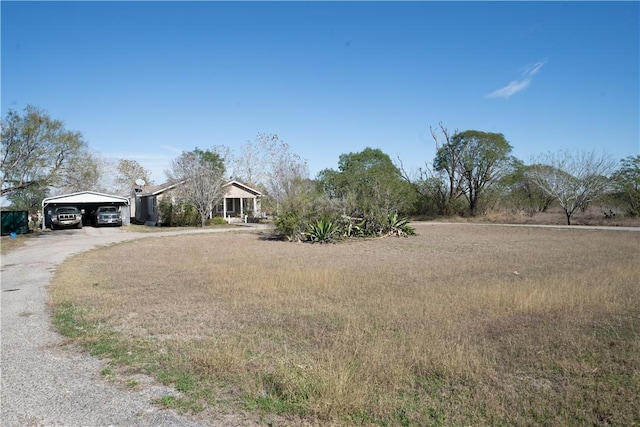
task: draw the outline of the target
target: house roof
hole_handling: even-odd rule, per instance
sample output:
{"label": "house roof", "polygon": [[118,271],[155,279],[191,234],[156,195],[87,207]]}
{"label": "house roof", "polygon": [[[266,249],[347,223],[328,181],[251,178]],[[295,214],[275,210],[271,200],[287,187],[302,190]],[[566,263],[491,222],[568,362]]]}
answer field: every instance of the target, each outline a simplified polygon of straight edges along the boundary
{"label": "house roof", "polygon": [[236,186],[245,190],[257,196],[261,196],[262,194],[260,191],[247,185],[235,180],[232,180],[223,185],[223,187],[234,186]]}
{"label": "house roof", "polygon": [[140,195],[148,196],[151,195],[157,195],[174,188],[175,187],[185,181],[171,181],[158,185],[142,187],[143,191],[138,194]]}
{"label": "house roof", "polygon": [[65,204],[92,203],[99,204],[118,203],[128,205],[128,198],[89,191],[80,192],[67,194],[45,198],[42,202],[42,206],[54,203],[57,204]]}
{"label": "house roof", "polygon": [[[171,181],[160,185],[152,186],[147,186],[143,188],[143,191],[137,193],[136,196],[153,196],[157,195],[174,188],[180,184],[185,181]],[[235,180],[231,180],[223,184],[223,188],[233,186],[240,188],[256,196],[262,196],[262,193],[254,188]]]}

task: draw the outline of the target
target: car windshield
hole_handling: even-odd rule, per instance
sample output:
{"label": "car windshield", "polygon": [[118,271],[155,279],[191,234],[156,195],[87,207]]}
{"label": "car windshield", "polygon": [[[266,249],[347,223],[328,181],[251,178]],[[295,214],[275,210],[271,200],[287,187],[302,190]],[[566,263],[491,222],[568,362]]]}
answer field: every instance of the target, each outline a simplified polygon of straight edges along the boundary
{"label": "car windshield", "polygon": [[74,207],[58,207],[60,208],[56,208],[56,213],[77,213],[77,209]]}
{"label": "car windshield", "polygon": [[117,213],[118,211],[116,207],[102,207],[104,208],[99,208],[99,213]]}

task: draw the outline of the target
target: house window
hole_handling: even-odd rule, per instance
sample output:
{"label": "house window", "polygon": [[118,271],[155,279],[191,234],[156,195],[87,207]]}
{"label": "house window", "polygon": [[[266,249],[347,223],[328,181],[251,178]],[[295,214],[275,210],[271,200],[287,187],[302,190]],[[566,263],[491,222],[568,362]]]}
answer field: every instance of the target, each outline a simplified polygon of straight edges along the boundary
{"label": "house window", "polygon": [[[226,198],[226,212],[229,213],[233,213],[235,212],[235,208],[234,199],[230,198]],[[224,205],[225,201],[221,200],[217,205],[216,209],[218,213],[223,213],[224,211]]]}

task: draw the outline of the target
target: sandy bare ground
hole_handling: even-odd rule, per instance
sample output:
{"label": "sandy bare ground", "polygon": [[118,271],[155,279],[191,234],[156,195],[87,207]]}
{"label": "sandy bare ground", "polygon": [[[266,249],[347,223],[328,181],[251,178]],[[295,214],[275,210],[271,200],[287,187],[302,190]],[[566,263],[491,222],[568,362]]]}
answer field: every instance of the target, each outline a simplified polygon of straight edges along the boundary
{"label": "sandy bare ground", "polygon": [[[86,227],[81,230],[61,230],[27,240],[24,246],[2,256],[1,265],[1,390],[0,394],[1,414],[0,421],[3,426],[105,426],[109,425],[132,426],[194,426],[200,424],[153,404],[153,400],[176,393],[147,379],[140,379],[141,390],[131,390],[108,381],[99,374],[106,364],[72,347],[65,345],[65,339],[52,329],[50,311],[48,305],[48,286],[56,267],[70,256],[98,246],[128,240],[176,234],[175,232],[149,233],[132,233],[119,229]],[[241,422],[227,418],[221,425],[232,425]]]}

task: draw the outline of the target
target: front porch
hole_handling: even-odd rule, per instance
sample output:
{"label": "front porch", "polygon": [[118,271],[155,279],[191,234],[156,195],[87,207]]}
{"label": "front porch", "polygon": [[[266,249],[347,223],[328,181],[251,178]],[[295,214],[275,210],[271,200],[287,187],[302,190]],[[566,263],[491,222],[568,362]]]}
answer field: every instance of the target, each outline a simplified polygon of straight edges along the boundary
{"label": "front porch", "polygon": [[262,194],[258,191],[248,186],[236,181],[231,181],[225,185],[225,195],[217,205],[211,214],[221,216],[229,223],[236,222],[252,222],[256,219],[261,217],[260,198]]}
{"label": "front porch", "polygon": [[259,201],[255,198],[239,198],[225,197],[218,203],[212,216],[222,216],[228,223],[247,222],[251,222],[260,217]]}

